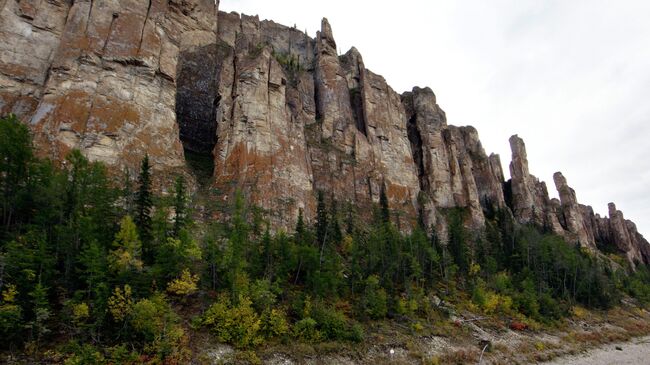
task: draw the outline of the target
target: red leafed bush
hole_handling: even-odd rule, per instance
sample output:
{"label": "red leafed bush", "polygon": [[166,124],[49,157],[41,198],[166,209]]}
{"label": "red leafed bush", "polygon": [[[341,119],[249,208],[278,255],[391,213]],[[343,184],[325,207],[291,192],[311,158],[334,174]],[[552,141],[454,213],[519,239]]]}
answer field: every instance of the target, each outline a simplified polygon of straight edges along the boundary
{"label": "red leafed bush", "polygon": [[529,327],[524,323],[516,321],[514,321],[510,324],[510,328],[513,330],[518,331],[522,331],[527,329]]}

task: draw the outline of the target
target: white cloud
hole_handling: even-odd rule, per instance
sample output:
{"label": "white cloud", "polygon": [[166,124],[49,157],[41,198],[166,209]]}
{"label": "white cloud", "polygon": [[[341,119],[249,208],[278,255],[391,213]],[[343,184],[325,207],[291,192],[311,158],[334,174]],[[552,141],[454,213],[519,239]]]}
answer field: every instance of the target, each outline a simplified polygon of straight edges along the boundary
{"label": "white cloud", "polygon": [[414,86],[429,86],[436,92],[440,105],[446,110],[450,124],[461,125],[470,124],[477,127],[486,150],[501,153],[506,173],[510,157],[508,136],[519,133],[527,145],[531,172],[547,182],[551,195],[556,195],[552,180],[553,171],[562,171],[576,192],[580,202],[592,205],[597,213],[606,214],[608,201],[614,201],[627,217],[635,221],[641,232],[650,232],[650,129],[650,28],[650,1],[541,1],[537,0],[399,1],[340,1],[309,2],[294,0],[221,0],[220,9],[255,15],[306,30],[313,38],[323,16],[329,18],[340,50],[345,53],[353,44],[362,53],[366,66],[385,77],[391,86],[399,92],[409,90]]}

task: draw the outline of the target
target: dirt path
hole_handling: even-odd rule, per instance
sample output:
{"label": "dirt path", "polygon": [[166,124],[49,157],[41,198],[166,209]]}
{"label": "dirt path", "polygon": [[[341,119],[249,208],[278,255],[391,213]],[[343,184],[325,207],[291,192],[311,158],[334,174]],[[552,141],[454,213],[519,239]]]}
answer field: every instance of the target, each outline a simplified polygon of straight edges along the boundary
{"label": "dirt path", "polygon": [[612,364],[621,365],[631,365],[650,364],[650,336],[633,339],[629,342],[610,344],[594,349],[579,355],[562,357],[549,362],[542,363],[548,365],[608,365]]}

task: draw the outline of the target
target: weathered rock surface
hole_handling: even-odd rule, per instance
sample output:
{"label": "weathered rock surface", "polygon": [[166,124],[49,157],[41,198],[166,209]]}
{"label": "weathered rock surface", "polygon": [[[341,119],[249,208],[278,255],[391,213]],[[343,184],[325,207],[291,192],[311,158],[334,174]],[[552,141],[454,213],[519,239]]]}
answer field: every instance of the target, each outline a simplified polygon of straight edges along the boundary
{"label": "weathered rock surface", "polygon": [[405,115],[399,96],[388,86],[383,78],[365,69],[360,54],[353,49],[339,60],[331,28],[325,19],[316,41],[293,29],[244,15],[220,13],[218,33],[222,52],[217,68],[219,105],[217,109],[218,131],[215,153],[215,183],[227,198],[237,189],[246,190],[254,203],[268,211],[274,226],[291,229],[301,208],[309,219],[315,215],[315,193],[321,189],[339,202],[350,202],[359,207],[362,214],[370,214],[372,202],[378,202],[381,189],[385,188],[397,221],[404,220],[404,228],[408,229],[415,219],[418,182],[406,131]]}
{"label": "weathered rock surface", "polygon": [[532,224],[546,229],[557,234],[562,234],[563,230],[557,218],[557,204],[552,204],[549,198],[548,191],[545,182],[541,181],[529,172],[527,156],[524,141],[516,135],[512,135],[509,140],[512,152],[512,161],[510,165],[511,181],[510,179],[511,201],[510,206],[515,217],[521,224]]}
{"label": "weathered rock surface", "polygon": [[549,199],[546,184],[530,174],[524,141],[515,135],[511,139],[510,180],[505,181],[499,155],[486,155],[475,128],[450,126],[431,88],[416,88],[399,96],[382,77],[366,69],[361,55],[355,48],[339,56],[332,28],[325,18],[315,39],[293,28],[251,16],[220,12],[214,0],[47,0],[0,0],[0,114],[14,113],[31,126],[39,152],[60,161],[69,150],[76,147],[92,160],[104,161],[117,174],[125,168],[135,169],[146,152],[161,177],[190,172],[185,158],[191,153],[214,161],[213,185],[225,201],[239,189],[266,212],[273,228],[291,230],[301,209],[308,220],[315,216],[316,195],[319,190],[340,203],[340,207],[357,206],[361,219],[369,219],[382,191],[386,192],[394,221],[401,230],[409,230],[419,219],[445,239],[447,210],[462,210],[466,226],[478,232],[494,212],[503,211],[520,223],[534,225],[586,248],[622,251],[631,263],[650,262],[650,245],[611,203],[608,217],[599,217],[591,207],[580,204],[560,172],[553,177],[560,199]]}
{"label": "weathered rock surface", "polygon": [[119,172],[123,167],[136,168],[145,153],[149,154],[155,169],[167,172],[183,172],[185,164],[175,111],[177,65],[181,53],[216,43],[216,3],[210,0],[172,1],[153,0],[149,1],[126,0],[104,1],[22,1],[8,0],[0,10],[0,113],[12,112],[31,124],[40,151],[59,160],[72,148],[80,149],[89,159],[102,161]]}
{"label": "weathered rock surface", "polygon": [[620,251],[626,254],[628,261],[634,265],[638,263],[650,263],[649,249],[650,245],[638,232],[634,223],[625,220],[622,213],[618,211],[613,203],[609,203],[609,217],[602,218],[594,212],[592,207],[579,204],[574,190],[568,186],[566,179],[560,172],[554,173],[554,182],[561,200],[553,199],[549,200],[546,185],[529,173],[526,151],[523,141],[516,135],[511,137],[510,141],[513,157],[510,167],[512,179],[506,184],[510,186],[511,191],[509,204],[516,219],[523,224],[532,224],[562,236],[570,243],[578,244],[582,247],[593,250],[614,246]]}
{"label": "weathered rock surface", "polygon": [[556,172],[553,177],[555,185],[560,197],[561,207],[561,211],[558,211],[563,228],[567,231],[571,241],[577,241],[582,247],[595,248],[593,229],[589,229],[583,220],[583,212],[578,204],[575,191],[568,186],[566,179],[560,172]]}
{"label": "weathered rock surface", "polygon": [[[631,263],[639,262],[644,262],[644,251],[647,251],[647,247],[644,250],[644,246],[647,246],[647,241],[638,233],[634,223],[624,219],[623,213],[619,210],[617,210],[614,203],[608,203],[609,213],[609,227],[610,231],[609,235],[613,242],[621,251],[625,252],[628,259]],[[645,262],[648,263],[648,256],[645,256]]]}

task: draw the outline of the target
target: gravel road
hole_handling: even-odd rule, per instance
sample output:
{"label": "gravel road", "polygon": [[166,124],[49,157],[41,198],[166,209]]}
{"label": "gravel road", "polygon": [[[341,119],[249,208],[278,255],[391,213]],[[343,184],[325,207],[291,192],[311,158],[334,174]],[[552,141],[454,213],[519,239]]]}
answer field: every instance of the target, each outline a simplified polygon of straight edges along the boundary
{"label": "gravel road", "polygon": [[650,336],[633,339],[628,342],[611,344],[595,349],[579,355],[563,357],[542,364],[549,365],[609,365],[613,364],[618,365],[635,365],[650,364]]}

